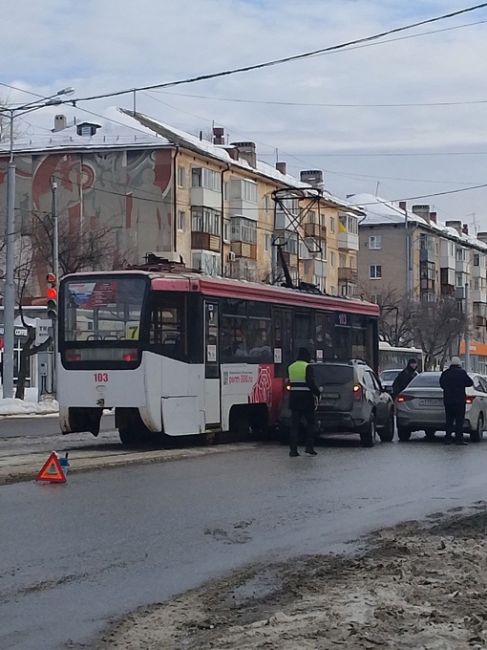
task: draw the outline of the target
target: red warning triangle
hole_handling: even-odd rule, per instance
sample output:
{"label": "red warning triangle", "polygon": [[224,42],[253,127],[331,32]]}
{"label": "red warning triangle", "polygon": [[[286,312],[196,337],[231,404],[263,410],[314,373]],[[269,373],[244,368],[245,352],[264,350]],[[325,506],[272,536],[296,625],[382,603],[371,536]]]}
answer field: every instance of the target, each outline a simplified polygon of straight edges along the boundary
{"label": "red warning triangle", "polygon": [[58,458],[55,452],[52,452],[36,477],[36,481],[47,481],[53,483],[62,483],[66,482],[66,477],[63,471]]}

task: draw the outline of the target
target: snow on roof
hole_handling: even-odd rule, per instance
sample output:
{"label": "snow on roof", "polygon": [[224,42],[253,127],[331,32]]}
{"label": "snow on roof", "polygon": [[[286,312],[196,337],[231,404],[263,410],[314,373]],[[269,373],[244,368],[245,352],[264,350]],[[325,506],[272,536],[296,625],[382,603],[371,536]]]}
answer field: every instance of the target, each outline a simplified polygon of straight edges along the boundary
{"label": "snow on roof", "polygon": [[83,124],[94,122],[85,120],[69,126],[61,130],[47,133],[37,133],[33,135],[26,135],[16,138],[14,145],[14,152],[27,152],[68,149],[130,148],[152,146],[169,146],[169,141],[157,134],[152,130],[121,113],[115,108],[108,108],[104,115],[100,129],[94,135],[78,135],[77,127]]}
{"label": "snow on roof", "polygon": [[[407,212],[394,203],[375,195],[364,193],[351,195],[347,197],[354,205],[360,207],[367,216],[360,223],[361,226],[385,225],[405,223],[406,213]],[[432,221],[428,221],[409,210],[407,210],[408,221],[420,225],[426,229],[434,231],[458,242],[472,246],[482,250],[487,251],[487,244],[474,236],[464,233],[460,233],[454,228],[450,226]]]}

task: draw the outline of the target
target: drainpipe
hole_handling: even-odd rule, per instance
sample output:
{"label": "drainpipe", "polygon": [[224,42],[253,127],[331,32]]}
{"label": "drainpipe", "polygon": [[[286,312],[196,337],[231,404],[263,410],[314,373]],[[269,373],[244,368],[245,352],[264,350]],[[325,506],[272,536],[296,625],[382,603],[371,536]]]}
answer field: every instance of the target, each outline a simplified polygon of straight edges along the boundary
{"label": "drainpipe", "polygon": [[[176,145],[174,150],[173,161],[173,209],[174,213],[173,218],[173,240],[174,252],[177,253],[177,192],[177,158],[180,150],[180,146]],[[191,221],[191,214],[189,218]]]}
{"label": "drainpipe", "polygon": [[226,168],[221,171],[221,221],[220,228],[221,234],[220,241],[221,269],[221,275],[224,276],[224,203],[225,199],[224,190],[224,174],[229,171],[230,171],[231,167],[227,162]]}

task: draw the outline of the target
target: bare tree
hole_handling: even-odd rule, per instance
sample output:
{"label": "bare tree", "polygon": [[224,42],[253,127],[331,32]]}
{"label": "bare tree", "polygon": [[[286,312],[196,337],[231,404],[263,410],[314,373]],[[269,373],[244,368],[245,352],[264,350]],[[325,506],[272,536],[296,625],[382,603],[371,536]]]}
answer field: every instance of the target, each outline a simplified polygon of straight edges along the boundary
{"label": "bare tree", "polygon": [[362,298],[376,302],[379,308],[379,338],[393,346],[400,346],[407,347],[413,345],[414,339],[412,328],[413,306],[407,297],[392,286],[387,287],[379,294],[375,294],[371,285],[365,284],[360,287],[359,292]]}
{"label": "bare tree", "polygon": [[412,329],[415,343],[421,347],[425,355],[424,362],[424,369],[428,370],[434,367],[435,363],[443,367],[447,357],[453,352],[457,352],[454,348],[463,336],[465,331],[465,315],[459,308],[458,302],[455,298],[445,297],[432,302],[419,302],[414,305],[412,319]]}

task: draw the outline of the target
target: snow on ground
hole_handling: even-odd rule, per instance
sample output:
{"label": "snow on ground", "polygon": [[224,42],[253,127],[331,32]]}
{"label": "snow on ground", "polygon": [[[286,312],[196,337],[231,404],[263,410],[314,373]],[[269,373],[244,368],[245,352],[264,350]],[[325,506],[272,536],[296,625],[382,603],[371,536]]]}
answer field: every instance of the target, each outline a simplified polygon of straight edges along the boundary
{"label": "snow on ground", "polygon": [[40,402],[10,398],[0,398],[0,416],[36,415],[58,414],[59,409],[58,402],[53,399],[46,399]]}

